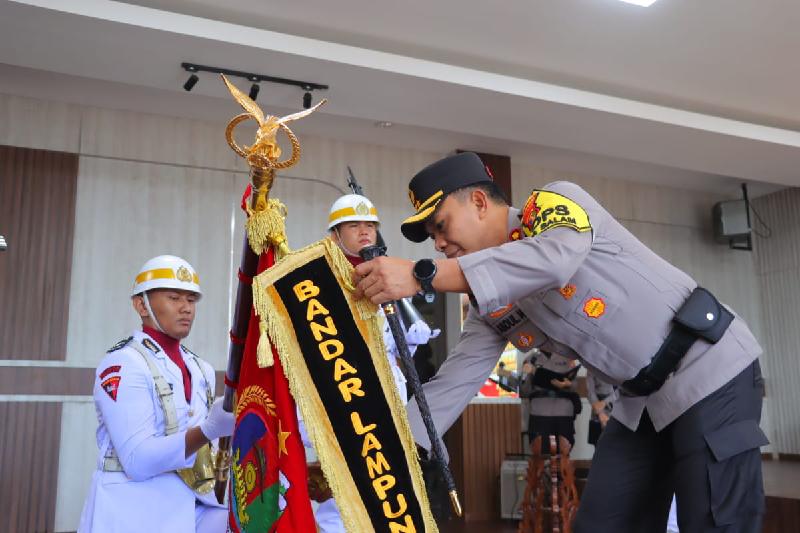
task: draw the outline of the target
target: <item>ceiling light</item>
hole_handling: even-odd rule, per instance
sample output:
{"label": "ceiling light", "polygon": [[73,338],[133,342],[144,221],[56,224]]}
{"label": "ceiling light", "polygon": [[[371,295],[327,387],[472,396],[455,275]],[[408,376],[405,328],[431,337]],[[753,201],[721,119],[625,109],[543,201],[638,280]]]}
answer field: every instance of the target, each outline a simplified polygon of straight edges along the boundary
{"label": "ceiling light", "polygon": [[259,93],[260,87],[257,83],[253,83],[251,86],[249,93],[249,96],[251,100],[255,101]]}
{"label": "ceiling light", "polygon": [[184,84],[183,87],[187,92],[192,90],[192,89],[198,81],[199,79],[197,75],[195,74],[191,74],[190,76]]}
{"label": "ceiling light", "polygon": [[390,128],[394,125],[393,122],[387,121],[378,121],[374,123],[374,126],[380,128]]}
{"label": "ceiling light", "polygon": [[644,7],[648,7],[657,1],[658,0],[620,0],[620,1]]}
{"label": "ceiling light", "polygon": [[191,91],[199,79],[197,73],[206,72],[217,74],[223,74],[229,77],[237,77],[244,78],[252,84],[250,88],[249,96],[251,100],[256,100],[260,90],[260,83],[268,82],[299,87],[304,91],[302,102],[304,108],[309,109],[312,104],[312,91],[317,90],[328,90],[330,86],[311,82],[278,77],[211,66],[201,65],[192,63],[182,62],[181,67],[190,74],[188,80],[184,83],[183,88],[187,91]]}

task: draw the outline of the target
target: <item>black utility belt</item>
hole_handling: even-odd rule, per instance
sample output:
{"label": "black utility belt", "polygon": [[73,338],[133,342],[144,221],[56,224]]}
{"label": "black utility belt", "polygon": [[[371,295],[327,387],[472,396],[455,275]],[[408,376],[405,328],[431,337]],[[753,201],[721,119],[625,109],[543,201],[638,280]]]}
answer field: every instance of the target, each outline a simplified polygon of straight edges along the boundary
{"label": "black utility belt", "polygon": [[678,311],[673,319],[673,327],[665,340],[649,364],[645,367],[633,378],[624,382],[622,386],[622,393],[629,396],[645,396],[656,392],[664,383],[697,339],[702,339],[712,344],[720,340],[733,320],[734,315],[729,311],[706,289],[696,287]]}
{"label": "black utility belt", "polygon": [[531,399],[544,398],[558,398],[571,399],[576,393],[571,391],[551,390],[544,389],[546,390],[536,390],[532,393],[530,397]]}

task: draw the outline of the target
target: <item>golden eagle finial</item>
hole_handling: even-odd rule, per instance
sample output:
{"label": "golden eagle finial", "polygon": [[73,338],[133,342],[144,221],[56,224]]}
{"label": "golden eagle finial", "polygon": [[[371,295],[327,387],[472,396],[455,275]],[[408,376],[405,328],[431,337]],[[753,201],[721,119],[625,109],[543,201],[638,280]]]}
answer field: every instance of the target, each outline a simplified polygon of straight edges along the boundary
{"label": "golden eagle finial", "polygon": [[[311,108],[292,114],[280,118],[272,115],[266,115],[256,103],[228,80],[223,73],[221,77],[232,95],[246,112],[231,119],[226,130],[226,139],[233,150],[242,157],[246,159],[251,166],[263,169],[285,169],[296,164],[300,156],[300,145],[296,137],[286,124],[309,115],[326,103],[326,99],[321,100],[318,104]],[[254,144],[250,146],[241,146],[236,143],[233,136],[233,131],[238,124],[249,119],[255,120],[259,125]],[[278,161],[281,154],[281,150],[277,142],[277,133],[279,129],[286,133],[292,145],[292,155],[288,160]]]}

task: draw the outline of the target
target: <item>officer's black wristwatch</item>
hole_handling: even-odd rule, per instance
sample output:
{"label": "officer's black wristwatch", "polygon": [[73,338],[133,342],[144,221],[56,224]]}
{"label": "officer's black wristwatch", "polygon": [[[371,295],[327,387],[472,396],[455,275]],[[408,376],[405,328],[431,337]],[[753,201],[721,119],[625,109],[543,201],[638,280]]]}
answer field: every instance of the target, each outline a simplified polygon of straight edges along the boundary
{"label": "officer's black wristwatch", "polygon": [[413,271],[414,276],[421,286],[421,293],[424,297],[427,303],[433,303],[435,296],[435,291],[432,283],[437,271],[436,263],[430,259],[421,259],[414,264]]}

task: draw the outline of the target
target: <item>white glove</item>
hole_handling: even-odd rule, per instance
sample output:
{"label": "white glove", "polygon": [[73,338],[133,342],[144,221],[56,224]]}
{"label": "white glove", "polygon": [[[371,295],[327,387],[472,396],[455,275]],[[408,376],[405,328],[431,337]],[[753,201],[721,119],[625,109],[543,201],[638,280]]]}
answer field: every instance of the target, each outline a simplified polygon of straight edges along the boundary
{"label": "white glove", "polygon": [[406,334],[406,341],[408,345],[419,345],[427,343],[430,339],[435,338],[439,335],[440,330],[438,329],[432,331],[428,325],[422,320],[419,320],[411,325]]}
{"label": "white glove", "polygon": [[205,436],[211,441],[215,440],[221,437],[233,435],[235,421],[233,413],[229,413],[223,409],[223,398],[217,398],[212,405],[206,417],[200,425],[200,429]]}

